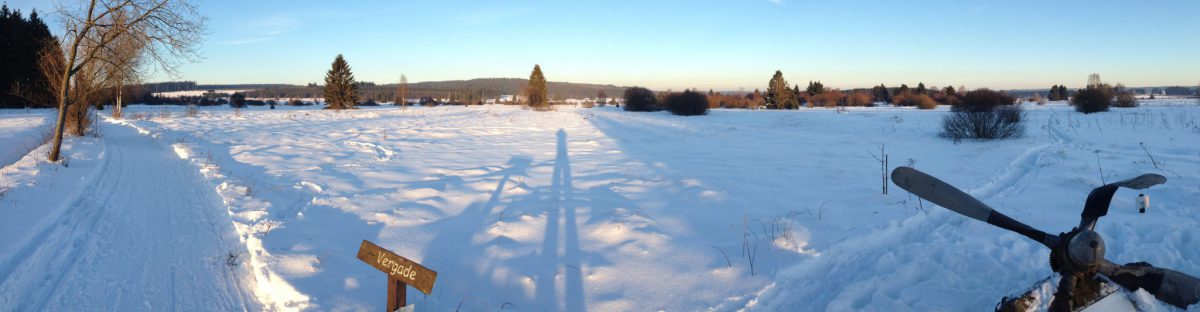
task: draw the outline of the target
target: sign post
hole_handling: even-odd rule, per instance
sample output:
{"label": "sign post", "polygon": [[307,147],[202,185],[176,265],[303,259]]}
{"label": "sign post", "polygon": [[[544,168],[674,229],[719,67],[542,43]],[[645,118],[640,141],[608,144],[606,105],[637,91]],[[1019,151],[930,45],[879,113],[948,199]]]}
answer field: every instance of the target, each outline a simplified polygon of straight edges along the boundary
{"label": "sign post", "polygon": [[406,306],[406,296],[405,285],[412,286],[428,296],[431,292],[438,273],[406,258],[402,257],[367,240],[363,240],[357,255],[357,258],[388,275],[387,312],[395,311]]}

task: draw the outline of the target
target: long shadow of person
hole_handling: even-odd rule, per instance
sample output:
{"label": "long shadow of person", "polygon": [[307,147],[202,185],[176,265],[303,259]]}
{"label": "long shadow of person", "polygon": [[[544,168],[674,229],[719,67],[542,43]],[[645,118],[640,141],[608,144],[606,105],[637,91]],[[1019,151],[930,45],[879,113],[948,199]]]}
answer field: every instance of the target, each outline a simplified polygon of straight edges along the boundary
{"label": "long shadow of person", "polygon": [[[550,190],[551,207],[547,213],[546,226],[541,254],[543,263],[554,264],[554,270],[541,270],[537,283],[537,298],[544,300],[554,298],[553,307],[573,311],[586,311],[582,282],[582,269],[579,265],[582,256],[579,246],[576,212],[578,204],[572,183],[571,170],[566,131],[560,129],[557,133],[557,152]],[[560,270],[565,271],[564,300],[563,305],[559,305],[557,293],[557,277]],[[559,242],[560,234],[563,240],[562,253],[559,253]],[[564,227],[560,233],[559,227],[561,221]]]}

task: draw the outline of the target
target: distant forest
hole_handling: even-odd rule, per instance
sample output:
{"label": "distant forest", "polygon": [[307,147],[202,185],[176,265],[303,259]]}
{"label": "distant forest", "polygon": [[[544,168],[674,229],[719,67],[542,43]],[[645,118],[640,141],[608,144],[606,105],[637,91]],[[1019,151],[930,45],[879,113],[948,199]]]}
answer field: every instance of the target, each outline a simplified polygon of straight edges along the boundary
{"label": "distant forest", "polygon": [[[474,102],[497,98],[502,95],[516,95],[527,83],[527,79],[513,78],[484,78],[480,79],[408,83],[408,98],[430,97],[435,98],[446,98],[458,101]],[[280,84],[200,85],[190,81],[145,84],[142,88],[143,92],[152,93],[195,90],[248,89],[257,90],[245,93],[248,98],[321,98],[323,93],[323,85],[309,84],[305,86]],[[595,98],[602,92],[609,97],[620,97],[626,88],[620,86],[562,82],[548,82],[548,93],[555,101],[571,98]],[[389,102],[393,100],[398,90],[398,84],[377,84],[370,82],[359,82],[359,97],[363,100],[373,100],[379,102]]]}

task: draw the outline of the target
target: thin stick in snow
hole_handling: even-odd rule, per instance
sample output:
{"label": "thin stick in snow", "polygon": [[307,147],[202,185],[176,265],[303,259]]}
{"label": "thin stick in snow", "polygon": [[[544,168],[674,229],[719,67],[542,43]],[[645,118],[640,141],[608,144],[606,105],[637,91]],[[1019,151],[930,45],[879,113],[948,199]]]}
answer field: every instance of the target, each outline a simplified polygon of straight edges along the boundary
{"label": "thin stick in snow", "polygon": [[1160,169],[1153,157],[1144,143],[1145,142],[1139,142],[1139,144],[1143,149],[1146,153],[1149,158],[1156,169]]}
{"label": "thin stick in snow", "polygon": [[867,152],[881,164],[882,190],[882,194],[888,194],[888,174],[887,170],[888,162],[888,155],[886,154],[885,145],[880,143],[879,148],[881,157],[876,155],[871,151]]}

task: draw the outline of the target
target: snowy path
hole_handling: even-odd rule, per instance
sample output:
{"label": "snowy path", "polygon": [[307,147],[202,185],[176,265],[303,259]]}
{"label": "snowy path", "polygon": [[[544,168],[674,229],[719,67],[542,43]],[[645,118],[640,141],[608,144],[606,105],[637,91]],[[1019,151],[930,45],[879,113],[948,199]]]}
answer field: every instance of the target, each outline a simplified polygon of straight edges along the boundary
{"label": "snowy path", "polygon": [[239,285],[235,260],[231,266],[226,260],[230,253],[237,254],[237,241],[220,201],[206,181],[173,154],[165,145],[126,126],[103,123],[104,156],[94,182],[87,186],[78,198],[68,200],[69,210],[20,251],[28,256],[8,272],[0,272],[0,306],[21,311],[57,311],[112,310],[129,311],[208,310],[225,311],[255,309]]}

